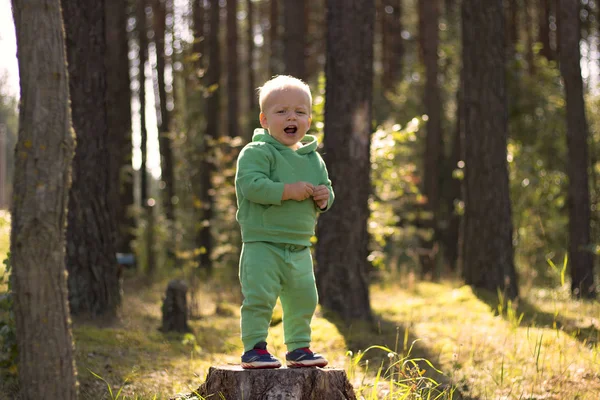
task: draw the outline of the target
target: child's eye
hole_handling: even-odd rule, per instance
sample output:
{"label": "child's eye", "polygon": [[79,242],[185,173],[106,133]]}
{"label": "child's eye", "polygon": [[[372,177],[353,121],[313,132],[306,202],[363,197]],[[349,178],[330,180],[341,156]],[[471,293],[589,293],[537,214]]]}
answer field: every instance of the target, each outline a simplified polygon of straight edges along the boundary
{"label": "child's eye", "polygon": [[275,113],[282,114],[283,114],[287,111],[283,110],[280,110]]}
{"label": "child's eye", "polygon": [[298,110],[297,112],[298,114],[302,114],[303,115],[307,113],[301,110]]}

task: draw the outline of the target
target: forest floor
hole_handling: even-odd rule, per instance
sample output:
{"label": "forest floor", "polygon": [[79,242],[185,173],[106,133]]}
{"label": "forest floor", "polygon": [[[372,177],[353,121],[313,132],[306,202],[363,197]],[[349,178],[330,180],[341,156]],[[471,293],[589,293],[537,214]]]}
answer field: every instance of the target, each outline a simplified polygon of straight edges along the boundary
{"label": "forest floor", "polygon": [[[318,311],[313,322],[313,349],[327,356],[331,367],[345,368],[359,398],[370,399],[417,399],[416,391],[432,380],[423,379],[422,374],[438,382],[450,382],[462,395],[454,394],[453,399],[516,399],[597,400],[600,396],[600,303],[569,300],[567,289],[532,289],[515,305],[493,296],[477,293],[453,280],[439,283],[411,282],[371,286],[371,302],[377,323],[373,326],[358,324],[346,327]],[[200,317],[190,320],[191,335],[160,333],[162,299],[168,280],[176,275],[148,281],[128,270],[123,281],[123,301],[117,321],[101,324],[74,322],[75,351],[81,399],[167,399],[179,393],[190,393],[203,382],[210,366],[238,364],[242,349],[239,333],[239,294],[234,284],[226,287],[207,282],[199,285],[196,298]],[[280,358],[285,356],[280,305],[276,309],[268,341],[270,351]],[[0,380],[0,399],[13,399],[11,379]],[[418,363],[426,371],[404,368],[418,358],[426,358],[432,364]],[[0,232],[0,252],[7,241]]]}

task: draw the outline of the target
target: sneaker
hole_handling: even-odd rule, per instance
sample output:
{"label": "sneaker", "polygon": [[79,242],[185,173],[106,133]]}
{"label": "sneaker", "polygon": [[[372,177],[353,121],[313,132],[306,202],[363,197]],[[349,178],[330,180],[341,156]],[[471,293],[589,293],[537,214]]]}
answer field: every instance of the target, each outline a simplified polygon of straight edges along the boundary
{"label": "sneaker", "polygon": [[271,355],[266,349],[267,343],[265,342],[258,342],[254,347],[254,348],[244,353],[241,358],[241,365],[243,369],[273,369],[281,367],[281,362],[276,358]]}
{"label": "sneaker", "polygon": [[289,368],[314,367],[325,367],[329,362],[322,356],[320,354],[314,353],[308,348],[300,348],[286,354],[286,363]]}

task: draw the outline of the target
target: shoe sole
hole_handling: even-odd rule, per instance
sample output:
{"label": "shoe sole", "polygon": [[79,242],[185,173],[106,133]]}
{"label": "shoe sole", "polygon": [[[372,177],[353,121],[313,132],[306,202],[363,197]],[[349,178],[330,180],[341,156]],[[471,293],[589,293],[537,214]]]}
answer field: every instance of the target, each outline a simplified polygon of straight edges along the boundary
{"label": "shoe sole", "polygon": [[288,368],[299,368],[320,367],[324,367],[329,364],[328,363],[327,361],[321,360],[317,360],[313,361],[307,361],[299,362],[287,361],[286,363]]}
{"label": "shoe sole", "polygon": [[281,363],[241,363],[242,368],[245,369],[276,369],[281,367]]}

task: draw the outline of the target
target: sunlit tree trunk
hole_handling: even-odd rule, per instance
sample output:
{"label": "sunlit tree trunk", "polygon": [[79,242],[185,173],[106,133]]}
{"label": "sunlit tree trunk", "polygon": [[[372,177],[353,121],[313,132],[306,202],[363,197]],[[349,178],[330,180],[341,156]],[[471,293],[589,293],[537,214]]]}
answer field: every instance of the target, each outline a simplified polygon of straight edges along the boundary
{"label": "sunlit tree trunk", "polygon": [[321,306],[338,314],[346,321],[355,319],[368,320],[372,318],[369,297],[369,282],[368,241],[367,221],[369,216],[368,198],[371,189],[370,174],[370,145],[372,129],[373,40],[375,5],[373,0],[359,0],[351,2],[344,0],[327,0],[328,25],[327,30],[326,86],[324,155],[337,199],[332,209],[320,217],[317,232],[318,239],[316,251],[316,276]]}
{"label": "sunlit tree trunk", "polygon": [[440,91],[438,81],[438,58],[439,36],[438,26],[439,12],[439,0],[419,0],[419,28],[421,53],[425,68],[426,81],[423,99],[426,113],[428,117],[426,124],[426,138],[424,160],[424,191],[427,201],[424,208],[426,212],[423,219],[423,225],[429,232],[431,236],[424,239],[423,244],[425,250],[420,257],[422,277],[434,278],[437,254],[434,248],[434,244],[439,236],[437,226],[440,190],[439,189],[441,157],[442,159],[441,108]]}
{"label": "sunlit tree trunk", "polygon": [[131,243],[134,238],[135,221],[131,212],[131,208],[134,204],[134,187],[132,157],[132,140],[131,95],[129,69],[127,26],[127,0],[106,0],[106,30],[107,43],[112,44],[107,49],[107,113],[111,162],[111,181],[119,184],[113,186],[111,203],[115,210],[117,225],[117,251],[123,253],[132,253]]}
{"label": "sunlit tree trunk", "polygon": [[246,130],[245,137],[247,141],[251,141],[252,127],[254,124],[254,119],[258,115],[257,102],[257,96],[254,69],[255,50],[254,39],[254,6],[252,0],[246,0],[248,25],[247,23],[247,40],[248,62],[248,66],[246,69],[247,77],[248,99],[248,108],[250,112],[249,126]]}
{"label": "sunlit tree trunk", "polygon": [[569,179],[568,197],[569,219],[569,256],[571,276],[571,286],[572,294],[577,297],[592,298],[596,296],[594,283],[593,258],[590,248],[590,203],[588,165],[588,127],[586,118],[582,78],[580,64],[580,52],[579,48],[580,36],[579,1],[573,0],[559,0],[559,34],[561,41],[559,56],[561,74],[563,78],[565,87],[567,114],[567,137],[568,157],[567,172]]}
{"label": "sunlit tree trunk", "polygon": [[147,5],[147,0],[136,0],[136,28],[138,39],[138,55],[139,63],[138,82],[139,86],[138,91],[140,130],[140,146],[141,154],[140,177],[140,204],[142,208],[146,207],[149,194],[147,164],[147,138],[146,115],[146,91],[145,89],[146,77],[145,67],[148,57],[147,19],[145,9]]}
{"label": "sunlit tree trunk", "polygon": [[71,182],[71,164],[75,146],[69,104],[69,93],[64,34],[59,0],[22,1],[13,0],[12,5],[16,31],[21,92],[18,141],[15,152],[14,198],[11,213],[12,220],[10,243],[16,336],[19,351],[18,364],[21,399],[30,400],[39,398],[77,400],[77,388],[73,344],[67,298],[67,280],[65,272],[65,233],[68,193]]}
{"label": "sunlit tree trunk", "polygon": [[306,35],[305,0],[283,0],[284,37],[283,44],[284,73],[290,75],[294,76],[302,80],[306,79],[306,70],[305,66],[306,50]]}
{"label": "sunlit tree trunk", "polygon": [[500,288],[508,298],[518,297],[518,285],[514,262],[514,252],[512,244],[512,229],[507,160],[507,138],[508,124],[505,67],[506,56],[504,32],[504,17],[501,0],[480,1],[476,0],[463,0],[462,7],[463,41],[465,140],[465,189],[464,262],[463,275],[467,284],[495,292]]}

